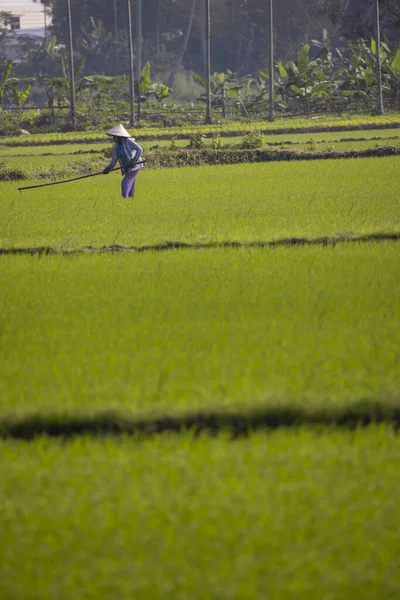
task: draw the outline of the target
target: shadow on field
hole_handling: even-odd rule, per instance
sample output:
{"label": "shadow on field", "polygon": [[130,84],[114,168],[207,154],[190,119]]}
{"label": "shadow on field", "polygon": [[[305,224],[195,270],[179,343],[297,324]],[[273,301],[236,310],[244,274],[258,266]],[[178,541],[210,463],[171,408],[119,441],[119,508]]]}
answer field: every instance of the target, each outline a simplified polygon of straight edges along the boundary
{"label": "shadow on field", "polygon": [[187,415],[137,419],[111,412],[88,415],[45,415],[35,414],[24,417],[4,419],[0,420],[0,438],[30,440],[43,435],[62,438],[67,438],[85,435],[94,436],[116,436],[125,435],[139,437],[145,437],[166,432],[178,434],[192,433],[196,435],[204,433],[214,435],[225,432],[231,434],[234,439],[258,430],[275,430],[281,428],[320,427],[341,428],[350,430],[375,424],[386,424],[397,430],[400,425],[400,403],[387,405],[367,401],[363,401],[349,407],[340,409],[308,411],[300,408],[290,407],[272,407],[244,413],[226,412],[201,412]]}
{"label": "shadow on field", "polygon": [[393,233],[374,233],[362,235],[353,234],[338,234],[335,236],[325,236],[314,238],[297,238],[295,237],[269,241],[240,242],[234,241],[202,243],[188,243],[176,241],[167,241],[159,244],[138,246],[124,246],[116,244],[98,247],[88,246],[76,249],[60,249],[49,247],[7,248],[0,248],[0,255],[43,255],[66,254],[70,255],[77,254],[131,252],[162,251],[177,249],[202,249],[225,248],[264,248],[310,246],[334,246],[340,243],[348,243],[355,242],[359,243],[389,241],[400,241],[400,232]]}

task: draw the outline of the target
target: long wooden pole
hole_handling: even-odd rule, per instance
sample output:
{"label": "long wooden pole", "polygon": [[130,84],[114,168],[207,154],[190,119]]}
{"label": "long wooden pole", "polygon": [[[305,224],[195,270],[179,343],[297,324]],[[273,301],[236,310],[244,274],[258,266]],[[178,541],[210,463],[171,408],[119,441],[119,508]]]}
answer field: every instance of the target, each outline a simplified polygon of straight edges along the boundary
{"label": "long wooden pole", "polygon": [[[94,173],[65,180],[54,182],[29,186],[18,188],[18,191],[23,192],[21,191],[25,190],[44,187],[61,184],[67,183],[79,180],[105,174],[102,170],[101,172]],[[117,171],[121,170],[121,166],[107,171],[110,172]],[[143,160],[132,164],[143,164],[147,161]]]}

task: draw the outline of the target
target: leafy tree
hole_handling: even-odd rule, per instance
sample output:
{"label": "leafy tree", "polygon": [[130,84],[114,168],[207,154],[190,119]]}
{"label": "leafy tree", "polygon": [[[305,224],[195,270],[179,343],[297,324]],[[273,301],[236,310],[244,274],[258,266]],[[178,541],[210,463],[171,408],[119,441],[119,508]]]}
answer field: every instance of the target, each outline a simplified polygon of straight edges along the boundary
{"label": "leafy tree", "polygon": [[115,63],[115,47],[117,43],[112,32],[106,29],[101,19],[96,20],[91,16],[89,26],[82,26],[78,40],[77,48],[85,58],[85,63],[89,72],[101,74],[111,73],[114,69]]}
{"label": "leafy tree", "polygon": [[38,77],[54,77],[61,76],[62,72],[62,59],[63,46],[58,45],[56,36],[52,35],[44,38],[39,46],[36,45],[27,56],[27,61],[26,61],[31,73],[33,73]]}

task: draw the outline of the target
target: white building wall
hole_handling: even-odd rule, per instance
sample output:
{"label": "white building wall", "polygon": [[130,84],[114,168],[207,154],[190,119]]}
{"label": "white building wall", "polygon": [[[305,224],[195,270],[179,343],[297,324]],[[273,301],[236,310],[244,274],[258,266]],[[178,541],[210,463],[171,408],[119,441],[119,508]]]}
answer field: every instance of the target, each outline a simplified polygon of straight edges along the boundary
{"label": "white building wall", "polygon": [[46,20],[46,27],[51,26],[51,16],[48,15],[44,16],[44,6],[40,1],[36,2],[32,0],[0,0],[0,11],[4,11],[9,12],[20,19],[20,27],[19,32],[28,34],[32,32],[32,35],[43,35],[45,27],[45,18]]}

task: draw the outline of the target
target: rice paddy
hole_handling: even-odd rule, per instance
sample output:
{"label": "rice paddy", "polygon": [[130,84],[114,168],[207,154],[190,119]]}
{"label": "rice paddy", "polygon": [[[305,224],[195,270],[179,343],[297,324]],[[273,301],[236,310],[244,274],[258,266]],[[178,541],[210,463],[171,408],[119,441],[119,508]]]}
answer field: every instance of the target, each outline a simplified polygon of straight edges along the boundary
{"label": "rice paddy", "polygon": [[[18,187],[39,182],[0,182],[0,505],[0,596],[10,600],[89,598],[101,600],[216,598],[274,600],[325,598],[396,599],[399,595],[399,473],[400,295],[398,157],[143,170],[139,175],[135,200],[120,199],[118,174],[18,193]],[[120,423],[131,423],[135,434],[115,436]],[[44,159],[33,146],[30,162],[32,171]],[[260,414],[257,429],[242,427]],[[233,428],[223,429],[224,415],[231,415]],[[72,156],[46,157],[67,164]],[[359,137],[374,137],[373,132],[361,131]],[[212,427],[202,427],[213,414]]]}
{"label": "rice paddy", "polygon": [[400,165],[399,156],[379,159],[369,159],[274,163],[157,170],[142,170],[137,179],[138,192],[134,202],[120,198],[120,176],[118,172],[81,182],[26,191],[21,195],[17,188],[30,184],[22,182],[6,182],[1,185],[3,198],[0,204],[0,248],[47,247],[73,250],[87,245],[97,247],[113,244],[141,246],[169,241],[190,243],[265,242],[293,237],[348,236],[400,232],[400,217],[396,171]]}
{"label": "rice paddy", "polygon": [[2,541],[0,548],[0,593],[6,599],[47,600],[79,597],[91,600],[117,598],[169,599],[212,598],[259,600],[326,598],[396,599],[399,589],[399,517],[398,502],[400,449],[397,435],[388,429],[374,427],[365,431],[319,433],[307,430],[258,434],[232,442],[224,437],[163,436],[141,441],[127,438],[97,440],[82,438],[67,442],[42,439],[28,443],[4,441],[0,459],[0,488],[5,499],[1,505]]}

